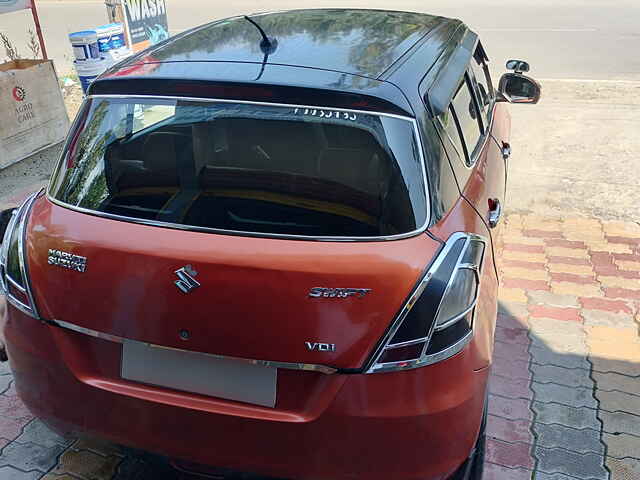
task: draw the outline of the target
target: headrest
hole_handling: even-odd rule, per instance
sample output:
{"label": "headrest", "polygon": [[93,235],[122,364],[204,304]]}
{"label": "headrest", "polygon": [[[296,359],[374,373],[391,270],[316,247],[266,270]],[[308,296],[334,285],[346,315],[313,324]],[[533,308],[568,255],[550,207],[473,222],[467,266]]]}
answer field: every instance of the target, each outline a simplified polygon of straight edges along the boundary
{"label": "headrest", "polygon": [[152,171],[164,171],[169,170],[176,171],[177,163],[177,135],[169,132],[157,132],[151,134],[146,138],[143,149],[143,157],[144,167]]}

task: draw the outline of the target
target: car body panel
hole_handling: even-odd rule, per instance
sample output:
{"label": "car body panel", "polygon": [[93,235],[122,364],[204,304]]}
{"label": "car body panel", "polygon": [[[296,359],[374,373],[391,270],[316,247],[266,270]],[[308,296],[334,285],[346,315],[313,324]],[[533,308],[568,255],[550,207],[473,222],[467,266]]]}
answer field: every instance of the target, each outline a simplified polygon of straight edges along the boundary
{"label": "car body panel", "polygon": [[[312,69],[283,65],[270,65],[260,74],[263,66],[253,63],[225,62],[181,62],[173,64],[157,63],[150,64],[144,63],[129,65],[112,73],[107,72],[101,80],[91,83],[89,95],[158,95],[177,96],[197,98],[210,98],[277,103],[295,105],[346,108],[413,116],[413,111],[402,91],[392,83],[346,73],[319,69]],[[211,75],[213,69],[220,77],[212,84]],[[154,75],[148,74],[151,64]]]}
{"label": "car body panel", "polygon": [[461,194],[456,180],[455,173],[444,150],[437,129],[416,90],[413,100],[415,106],[417,122],[423,144],[427,175],[431,210],[430,221],[430,228],[439,222],[447,212],[453,208]]}
{"label": "car body panel", "polygon": [[[428,88],[456,50],[467,29],[461,21],[423,14],[378,10],[311,9],[261,15],[254,18],[259,22],[274,23],[273,34],[266,27],[267,33],[278,40],[276,51],[265,57],[259,47],[261,38],[256,28],[241,17],[216,22],[184,32],[115,65],[91,84],[88,94],[157,94],[160,88],[168,95],[257,100],[327,106],[373,110],[413,115],[412,103],[406,99],[425,76],[424,88]],[[224,37],[227,30],[250,34],[254,44]],[[344,21],[356,12],[362,27],[355,28]],[[300,57],[299,52],[311,50],[323,52],[317,56]],[[281,19],[293,14],[300,24],[288,24]],[[328,37],[326,33],[328,24],[333,24],[336,31]],[[289,38],[295,42],[296,49],[287,48]],[[193,40],[201,37],[206,47]],[[261,86],[267,89],[252,89],[247,86]],[[365,43],[352,43],[358,37]],[[289,87],[286,93],[279,86]]]}
{"label": "car body panel", "polygon": [[[18,393],[32,411],[59,432],[88,434],[184,460],[284,478],[382,479],[395,478],[436,480],[448,476],[466,459],[475,441],[481,420],[488,369],[475,371],[470,346],[449,360],[428,367],[394,374],[364,375],[324,375],[312,372],[287,372],[279,377],[279,389],[290,414],[266,408],[225,401],[127,382],[117,378],[117,365],[111,361],[118,357],[119,344],[44,325],[10,306],[4,329]],[[110,389],[92,382],[95,376],[112,379]],[[417,445],[421,448],[397,448],[399,445]]]}
{"label": "car body panel", "polygon": [[[45,318],[62,321],[123,338],[199,352],[261,360],[323,364],[339,368],[360,368],[440,246],[426,235],[390,242],[312,242],[220,235],[154,227],[102,218],[73,211],[40,197],[34,205],[28,228],[29,264],[37,302]],[[50,265],[47,258],[50,248],[88,258],[85,273]],[[354,295],[347,298],[311,298],[308,293],[314,287],[371,289],[365,296]],[[191,264],[202,287],[188,294],[182,293],[174,283],[178,278],[174,271]],[[335,351],[310,351],[304,342],[324,342],[337,345]],[[180,338],[181,329],[191,332],[188,342]]]}
{"label": "car body panel", "polygon": [[463,190],[463,195],[475,206],[485,222],[489,223],[490,205],[489,200],[498,200],[504,209],[505,195],[506,163],[502,153],[502,147],[494,138],[499,138],[501,142],[508,143],[508,131],[510,123],[510,117],[508,112],[501,103],[494,107],[489,135],[485,135],[483,146],[479,152],[471,175]]}
{"label": "car body panel", "polygon": [[[32,288],[42,318],[35,319],[8,304],[3,327],[17,392],[32,412],[61,433],[90,434],[185,461],[286,478],[445,480],[470,458],[480,431],[491,363],[497,306],[498,281],[493,246],[494,232],[488,227],[489,199],[504,199],[505,164],[500,144],[509,140],[510,120],[504,104],[495,104],[491,132],[465,182],[458,182],[426,94],[470,35],[463,22],[439,17],[368,10],[355,14],[364,27],[349,26],[350,11],[334,9],[286,12],[251,17],[279,40],[275,52],[264,55],[258,30],[242,17],[216,22],[181,34],[113,67],[90,86],[90,95],[139,95],[226,99],[375,111],[415,118],[424,151],[431,207],[429,227],[408,238],[385,241],[317,241],[255,237],[174,229],[106,218],[56,203],[44,195],[36,199],[27,226],[26,252]],[[364,374],[393,322],[446,241],[460,231],[487,238],[471,339],[458,353],[443,361],[411,370]],[[273,408],[128,381],[121,376],[122,343],[127,338],[163,347],[259,361],[285,362],[296,369],[277,368],[277,401]],[[49,249],[87,257],[85,273],[48,264]],[[371,289],[364,297],[309,298],[313,287]],[[176,288],[176,271],[188,264],[198,272],[200,287],[187,294]],[[335,350],[318,351],[307,348],[307,341],[335,344]],[[443,99],[457,88],[455,78],[449,89],[438,89]],[[332,367],[323,371],[304,371],[307,365]],[[59,322],[67,322],[80,328],[71,330]]]}
{"label": "car body panel", "polygon": [[418,13],[378,10],[328,9],[304,9],[256,14],[250,16],[265,32],[269,38],[275,39],[273,51],[269,52],[266,62],[260,44],[263,39],[258,29],[242,16],[215,21],[180,34],[146,51],[162,63],[201,61],[229,61],[290,65],[339,71],[374,78],[382,74],[433,28],[450,20],[440,17]]}
{"label": "car body panel", "polygon": [[508,178],[508,157],[504,158],[502,150],[506,145],[510,148],[511,116],[505,102],[495,103],[493,114],[493,121],[491,129],[491,135],[494,141],[496,150],[493,150],[493,155],[503,158],[504,166],[504,172],[505,184],[502,198],[506,200],[506,186]]}
{"label": "car body panel", "polygon": [[[493,249],[489,240],[485,251],[481,280],[479,297],[474,324],[474,335],[469,347],[474,369],[478,370],[488,367],[491,362],[497,310],[498,283],[497,272],[494,266],[494,254]],[[489,230],[477,213],[466,199],[460,198],[456,204],[440,222],[430,229],[434,236],[443,240],[447,239],[452,233],[461,231],[472,232],[490,240]]]}

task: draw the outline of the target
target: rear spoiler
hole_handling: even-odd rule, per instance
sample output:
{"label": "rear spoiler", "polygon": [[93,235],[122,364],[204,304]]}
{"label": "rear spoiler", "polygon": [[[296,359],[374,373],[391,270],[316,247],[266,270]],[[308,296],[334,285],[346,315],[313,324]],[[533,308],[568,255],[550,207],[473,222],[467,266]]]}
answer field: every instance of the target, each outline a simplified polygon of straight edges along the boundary
{"label": "rear spoiler", "polygon": [[[302,72],[305,76],[294,77],[291,84],[276,84],[274,78],[257,81],[250,77],[258,64],[252,63],[234,64],[234,75],[228,74],[228,78],[214,79],[198,78],[224,64],[226,62],[191,62],[194,66],[194,78],[178,78],[171,73],[167,76],[147,75],[144,69],[157,68],[163,63],[145,64],[143,68],[134,72],[129,68],[120,71],[109,71],[91,83],[87,95],[162,96],[219,99],[273,103],[304,106],[317,106],[367,111],[413,117],[413,109],[403,93],[392,83],[354,76],[360,80],[364,79],[368,86],[367,90],[342,86],[336,83],[348,74],[290,67],[287,74]],[[195,72],[196,64],[200,70]]]}
{"label": "rear spoiler", "polygon": [[459,45],[441,69],[438,75],[433,82],[427,93],[430,108],[433,116],[438,116],[446,112],[449,105],[467,68],[477,46],[481,47],[476,52],[477,60],[489,61],[484,49],[479,42],[477,34],[467,29],[463,36]]}

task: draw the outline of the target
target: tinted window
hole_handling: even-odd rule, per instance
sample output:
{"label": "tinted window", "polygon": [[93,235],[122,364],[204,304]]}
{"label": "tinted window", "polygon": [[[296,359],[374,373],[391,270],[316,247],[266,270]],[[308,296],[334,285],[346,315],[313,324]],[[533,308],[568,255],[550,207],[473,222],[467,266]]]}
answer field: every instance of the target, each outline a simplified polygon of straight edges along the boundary
{"label": "tinted window", "polygon": [[447,134],[448,138],[447,140],[452,143],[460,159],[463,160],[465,159],[464,149],[453,112],[451,108],[450,108],[441,116],[442,124]]}
{"label": "tinted window", "polygon": [[471,169],[466,167],[465,152],[458,129],[456,120],[453,113],[453,111],[450,107],[440,118],[442,126],[445,130],[444,141],[445,150],[455,174],[459,186],[464,189],[465,186],[471,173]]}
{"label": "tinted window", "polygon": [[423,170],[412,122],[374,114],[238,103],[120,99],[92,99],[89,104],[87,118],[71,141],[65,158],[52,179],[50,194],[64,203],[124,217],[197,227],[256,233],[319,236],[350,236],[363,237],[401,234],[416,230],[425,223],[427,212]]}
{"label": "tinted window", "polygon": [[471,160],[475,148],[479,142],[481,135],[479,116],[475,101],[469,88],[465,74],[465,80],[462,81],[459,88],[452,101],[452,106],[463,139],[467,154],[467,161]]}
{"label": "tinted window", "polygon": [[491,101],[488,75],[485,71],[484,61],[480,63],[473,57],[470,62],[472,74],[470,78],[476,92],[476,97],[478,101],[479,107],[482,112],[482,117],[487,120],[489,116],[489,106]]}

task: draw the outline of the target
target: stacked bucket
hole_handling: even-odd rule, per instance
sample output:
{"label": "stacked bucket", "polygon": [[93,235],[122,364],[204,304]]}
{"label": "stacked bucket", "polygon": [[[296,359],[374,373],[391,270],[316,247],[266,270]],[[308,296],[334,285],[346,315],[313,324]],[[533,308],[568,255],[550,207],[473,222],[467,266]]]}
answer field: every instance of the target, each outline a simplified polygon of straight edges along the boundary
{"label": "stacked bucket", "polygon": [[124,26],[120,23],[113,23],[98,27],[94,30],[88,30],[71,33],[69,36],[75,56],[74,65],[84,92],[86,93],[88,87],[95,78],[119,61],[132,54],[126,45],[124,35]]}

